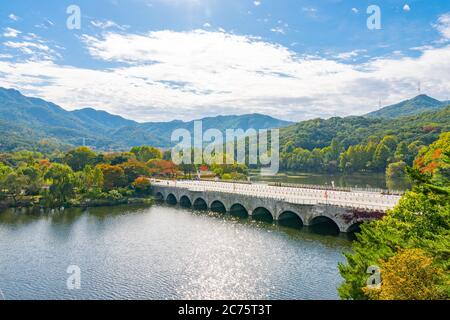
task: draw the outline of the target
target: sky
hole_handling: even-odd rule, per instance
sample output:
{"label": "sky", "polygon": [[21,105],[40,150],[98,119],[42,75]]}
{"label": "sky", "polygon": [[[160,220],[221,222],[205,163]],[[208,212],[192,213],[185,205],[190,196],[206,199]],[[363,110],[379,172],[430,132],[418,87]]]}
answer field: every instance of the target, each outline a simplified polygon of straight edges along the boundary
{"label": "sky", "polygon": [[[210,0],[51,0],[44,1],[0,0],[0,86],[19,90],[24,94],[43,98],[70,110],[91,107],[141,122],[196,119],[217,115],[260,113],[291,121],[338,116],[359,115],[378,109],[379,104],[387,105],[416,96],[420,92],[442,100],[450,99],[450,1],[446,0]],[[380,28],[369,28],[367,21],[373,22],[373,11],[367,12],[370,5],[377,5],[380,10]],[[80,11],[79,28],[72,28],[77,17],[67,8],[74,4]]]}

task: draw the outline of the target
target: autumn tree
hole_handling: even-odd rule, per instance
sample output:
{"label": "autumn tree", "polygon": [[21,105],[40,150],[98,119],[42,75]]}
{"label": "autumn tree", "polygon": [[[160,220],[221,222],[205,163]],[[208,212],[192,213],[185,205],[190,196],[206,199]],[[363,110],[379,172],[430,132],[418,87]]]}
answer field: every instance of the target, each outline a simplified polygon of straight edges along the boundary
{"label": "autumn tree", "polygon": [[177,170],[177,166],[171,161],[161,160],[155,159],[147,162],[147,165],[149,169],[151,174],[156,175],[174,176],[176,174]]}
{"label": "autumn tree", "polygon": [[119,166],[114,166],[106,164],[103,164],[96,166],[102,171],[103,175],[103,189],[106,191],[110,191],[116,188],[124,187],[126,184],[126,178],[124,170]]}
{"label": "autumn tree", "polygon": [[414,248],[410,249],[403,249],[386,261],[381,261],[380,268],[382,282],[380,288],[371,288],[367,287],[363,290],[369,298],[375,300],[428,300],[445,299],[445,294],[443,291],[443,286],[446,280],[442,269],[433,265],[433,260],[424,250]]}
{"label": "autumn tree", "polygon": [[143,177],[140,177],[136,178],[132,185],[134,187],[136,194],[141,195],[146,195],[150,194],[151,188],[151,184],[148,178]]}
{"label": "autumn tree", "polygon": [[146,164],[142,162],[135,160],[130,160],[126,162],[119,165],[124,171],[125,177],[126,175],[127,182],[131,184],[134,181],[139,177],[142,176],[148,176],[150,173],[150,171]]}

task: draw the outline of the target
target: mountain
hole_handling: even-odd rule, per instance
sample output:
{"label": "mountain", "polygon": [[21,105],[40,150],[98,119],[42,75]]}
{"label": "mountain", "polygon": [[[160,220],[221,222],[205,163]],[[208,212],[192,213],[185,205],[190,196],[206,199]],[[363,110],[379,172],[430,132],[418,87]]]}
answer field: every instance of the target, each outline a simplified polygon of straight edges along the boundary
{"label": "mountain", "polygon": [[134,121],[129,120],[117,115],[113,115],[105,111],[101,111],[90,108],[86,108],[78,110],[70,112],[74,115],[84,123],[90,123],[91,125],[104,128],[105,130],[119,128],[119,127],[135,125],[138,123]]}
{"label": "mountain", "polygon": [[[148,141],[152,141],[154,145],[166,147],[171,145],[171,133],[177,129],[186,129],[192,134],[194,130],[194,122],[199,120],[185,122],[177,120],[169,122],[152,122],[129,126],[125,126],[114,132],[112,139],[121,139],[126,145],[133,146],[148,144]],[[203,132],[209,129],[218,129],[225,135],[226,129],[241,129],[245,131],[252,128],[256,130],[278,128],[285,127],[294,123],[277,119],[261,114],[249,114],[245,115],[239,115],[221,116],[202,118],[202,128]]]}
{"label": "mountain", "polygon": [[336,117],[328,119],[316,119],[304,121],[282,129],[280,131],[280,146],[281,150],[287,151],[299,148],[310,150],[317,148],[324,148],[330,146],[333,140],[346,149],[348,146],[365,143],[373,137],[381,138],[387,135],[393,135],[397,137],[399,141],[404,141],[408,143],[418,141],[423,145],[428,145],[437,139],[440,133],[450,131],[450,106],[446,106],[435,111],[430,111],[414,115],[389,119],[383,118],[358,117],[354,116],[344,118]]}
{"label": "mountain", "polygon": [[[181,121],[140,123],[103,111],[88,108],[72,111],[68,111],[55,104],[38,98],[26,97],[16,90],[0,88],[0,150],[13,150],[23,148],[31,148],[39,141],[45,139],[54,139],[64,144],[74,146],[80,145],[84,142],[88,145],[105,150],[122,150],[139,145],[150,145],[158,147],[170,147],[171,132],[176,129],[186,129],[193,133],[194,121],[185,122]],[[293,123],[277,119],[268,116],[259,114],[220,116],[201,119],[204,131],[211,128],[216,128],[223,132],[228,128],[235,129],[239,128],[246,130],[250,128],[259,129],[267,129],[283,127]]]}
{"label": "mountain", "polygon": [[431,111],[439,109],[447,105],[446,102],[440,101],[423,94],[419,95],[412,99],[403,101],[399,103],[381,108],[381,109],[370,113],[366,115],[368,117],[377,118],[392,118],[417,114],[428,111]]}

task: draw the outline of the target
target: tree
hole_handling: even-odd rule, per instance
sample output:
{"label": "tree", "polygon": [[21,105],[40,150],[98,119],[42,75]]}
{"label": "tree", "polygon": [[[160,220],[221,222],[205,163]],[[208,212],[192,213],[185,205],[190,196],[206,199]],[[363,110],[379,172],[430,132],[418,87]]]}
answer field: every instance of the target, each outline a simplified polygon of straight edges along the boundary
{"label": "tree", "polygon": [[430,300],[445,299],[446,295],[442,288],[445,283],[444,271],[440,268],[433,265],[433,260],[423,249],[403,249],[390,258],[386,261],[381,261],[381,274],[382,282],[380,288],[364,288],[364,291],[369,298],[375,300]]}
{"label": "tree", "polygon": [[147,165],[152,175],[161,176],[175,176],[177,171],[177,166],[171,161],[170,161],[154,159],[147,162]]}
{"label": "tree", "polygon": [[148,162],[149,160],[156,159],[162,159],[162,155],[160,150],[156,148],[147,146],[142,146],[138,147],[133,147],[130,152],[135,154],[137,160],[144,162]]}
{"label": "tree", "polygon": [[383,138],[380,142],[380,144],[382,144],[389,148],[387,149],[392,153],[394,153],[396,149],[397,143],[397,137],[396,137],[392,135],[387,135],[383,137]]}
{"label": "tree", "polygon": [[16,171],[12,171],[6,175],[2,181],[1,188],[5,194],[13,199],[14,205],[16,205],[20,197],[23,193],[28,184],[28,179],[22,174]]}
{"label": "tree", "polygon": [[150,171],[146,164],[142,162],[135,160],[130,160],[127,162],[123,163],[119,165],[124,171],[124,173],[127,179],[127,182],[131,184],[134,181],[139,177],[142,176],[148,176],[150,173]]}
{"label": "tree", "polygon": [[18,168],[17,171],[19,174],[24,176],[27,181],[27,184],[24,189],[27,195],[38,195],[42,187],[43,182],[41,172],[39,168],[39,164],[34,166],[26,166]]}
{"label": "tree", "polygon": [[377,147],[374,156],[373,161],[373,165],[376,170],[383,171],[385,170],[388,163],[388,161],[391,155],[391,152],[388,146],[387,146],[381,142]]}
{"label": "tree", "polygon": [[102,170],[98,167],[93,167],[89,165],[85,167],[81,173],[80,177],[80,181],[81,185],[80,188],[83,193],[89,192],[95,190],[101,190],[103,186],[104,180],[103,174]]}
{"label": "tree", "polygon": [[72,169],[67,165],[62,164],[54,163],[45,174],[44,178],[51,181],[51,184],[49,189],[49,193],[44,195],[47,199],[51,205],[59,204],[63,204],[69,200],[75,193],[76,182],[76,178]]}
{"label": "tree", "polygon": [[114,166],[106,164],[103,164],[96,166],[102,171],[103,175],[104,184],[103,182],[103,188],[105,191],[109,191],[115,188],[119,188],[125,186],[127,181],[126,178],[124,170],[119,166]]}
{"label": "tree", "polygon": [[123,163],[127,162],[131,160],[136,160],[136,156],[134,153],[128,152],[121,152],[119,153],[111,153],[104,155],[104,161],[112,165],[119,165]]}
{"label": "tree", "polygon": [[86,147],[80,147],[70,151],[65,155],[64,159],[65,163],[69,165],[72,169],[74,171],[79,171],[83,170],[85,166],[90,165],[94,165],[94,159],[96,158],[96,154],[88,148]]}
{"label": "tree", "polygon": [[[430,164],[437,159],[433,155],[438,146],[446,145],[447,138],[445,134],[441,139],[422,152],[415,162],[416,168],[406,167],[406,171],[413,184],[413,190],[406,193],[395,208],[388,212],[383,219],[361,225],[361,232],[357,234],[357,239],[352,246],[352,253],[344,253],[347,260],[346,264],[339,264],[339,270],[345,282],[339,287],[339,295],[345,299],[367,299],[371,297],[364,289],[368,274],[366,273],[369,266],[378,264],[382,261],[387,261],[404,249],[421,249],[432,259],[435,267],[446,271],[450,266],[449,260],[450,236],[450,178],[438,174],[440,169],[429,172],[427,157],[430,157]],[[447,299],[450,298],[450,276],[447,272],[443,277],[442,291]],[[448,163],[450,154],[446,148],[439,157],[439,162]],[[401,286],[398,290],[404,290]]]}
{"label": "tree", "polygon": [[404,161],[400,161],[398,162],[397,162],[389,164],[386,170],[386,179],[402,178],[406,176],[405,167],[406,169],[406,164]]}
{"label": "tree", "polygon": [[409,150],[406,142],[404,141],[403,141],[398,144],[394,155],[396,160],[398,161],[402,161],[406,162],[408,160]]}
{"label": "tree", "polygon": [[132,184],[136,192],[136,194],[141,195],[146,195],[150,194],[151,188],[151,184],[148,178],[143,177],[139,177],[134,180],[133,184]]}

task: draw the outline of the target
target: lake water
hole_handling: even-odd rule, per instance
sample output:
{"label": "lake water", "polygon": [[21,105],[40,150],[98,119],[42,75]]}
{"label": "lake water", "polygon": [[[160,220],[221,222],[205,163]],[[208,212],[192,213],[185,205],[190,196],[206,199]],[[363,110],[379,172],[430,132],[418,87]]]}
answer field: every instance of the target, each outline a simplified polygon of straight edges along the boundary
{"label": "lake water", "polygon": [[[134,207],[94,208],[87,211],[72,209],[59,213],[41,215],[16,213],[12,209],[0,213],[0,299],[272,299],[338,299],[337,288],[342,281],[337,268],[338,262],[345,261],[342,252],[350,249],[350,241],[344,236],[329,236],[316,234],[305,229],[297,229],[209,212],[202,212],[164,205],[155,205],[151,207]],[[70,275],[66,272],[69,265],[79,266],[81,273],[81,290],[68,290],[66,282]]]}
{"label": "lake water", "polygon": [[355,173],[350,175],[342,174],[320,174],[302,173],[294,172],[280,173],[274,176],[260,176],[258,171],[251,171],[251,181],[279,182],[284,183],[318,185],[324,185],[331,186],[333,182],[336,187],[371,188],[397,190],[405,190],[410,188],[410,182],[405,178],[400,178],[387,180],[384,173]]}

